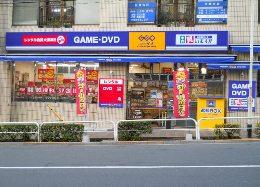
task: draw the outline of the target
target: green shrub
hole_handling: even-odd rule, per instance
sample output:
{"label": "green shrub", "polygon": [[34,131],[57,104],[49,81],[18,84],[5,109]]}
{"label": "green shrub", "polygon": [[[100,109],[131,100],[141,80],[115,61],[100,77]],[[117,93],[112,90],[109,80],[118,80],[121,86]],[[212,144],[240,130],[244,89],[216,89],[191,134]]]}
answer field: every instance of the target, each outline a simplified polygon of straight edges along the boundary
{"label": "green shrub", "polygon": [[239,138],[240,134],[240,129],[227,129],[230,128],[240,128],[240,125],[239,124],[235,124],[229,123],[227,124],[222,124],[216,125],[214,130],[213,133],[214,137],[217,139],[224,139],[229,138],[227,139]]}
{"label": "green shrub", "polygon": [[120,122],[118,128],[118,137],[120,141],[137,141],[141,140],[141,135],[143,134],[147,134],[152,132],[151,122]]}
{"label": "green shrub", "polygon": [[233,129],[224,129],[226,133],[228,138],[230,139],[231,138],[238,138],[240,135],[240,129],[238,128],[242,127],[238,124],[234,124],[228,123],[230,124],[225,124],[225,128],[235,128]]}
{"label": "green shrub", "polygon": [[41,141],[46,142],[81,142],[83,137],[84,127],[84,125],[80,124],[46,124],[48,125],[43,125],[41,128]]}
{"label": "green shrub", "polygon": [[257,122],[256,127],[254,131],[257,137],[260,137],[260,123],[258,123]]}
{"label": "green shrub", "polygon": [[[23,125],[11,124],[9,125],[0,125],[0,132],[4,132],[5,133],[0,133],[0,142],[22,142],[35,141],[39,140],[37,138],[37,133],[38,128],[37,125],[32,124],[30,125]],[[30,132],[36,132],[36,133],[28,133]]]}

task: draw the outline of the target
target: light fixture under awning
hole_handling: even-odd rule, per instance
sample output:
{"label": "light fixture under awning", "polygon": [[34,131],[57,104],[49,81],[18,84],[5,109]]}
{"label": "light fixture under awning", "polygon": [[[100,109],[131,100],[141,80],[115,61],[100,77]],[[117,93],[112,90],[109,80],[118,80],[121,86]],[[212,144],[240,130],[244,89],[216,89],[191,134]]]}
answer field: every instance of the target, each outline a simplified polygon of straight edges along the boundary
{"label": "light fixture under awning", "polygon": [[6,61],[19,62],[33,61],[46,62],[50,61],[61,62],[67,62],[71,61],[78,62],[85,62],[89,61],[94,62],[126,62],[157,63],[161,62],[184,63],[231,63],[235,60],[235,56],[225,55],[215,55],[217,56],[209,55],[204,55],[200,56],[196,55],[192,56],[184,56],[186,55],[181,56],[177,55],[175,56],[171,55],[167,56],[150,56],[146,55],[134,56],[127,55],[117,56],[108,55],[110,56],[81,55],[70,55],[72,56],[66,55],[2,55],[1,57],[0,55],[0,60]]}
{"label": "light fixture under awning", "polygon": [[[248,53],[250,52],[250,45],[230,45],[231,51],[233,52]],[[260,45],[254,45],[254,53],[260,53]]]}
{"label": "light fixture under awning", "polygon": [[[244,63],[239,63],[235,61],[234,63],[216,63],[208,64],[207,67],[209,69],[217,69],[234,70],[238,70],[249,69],[249,63],[243,62]],[[260,69],[260,64],[257,62],[256,61],[253,65],[253,69],[258,70]]]}

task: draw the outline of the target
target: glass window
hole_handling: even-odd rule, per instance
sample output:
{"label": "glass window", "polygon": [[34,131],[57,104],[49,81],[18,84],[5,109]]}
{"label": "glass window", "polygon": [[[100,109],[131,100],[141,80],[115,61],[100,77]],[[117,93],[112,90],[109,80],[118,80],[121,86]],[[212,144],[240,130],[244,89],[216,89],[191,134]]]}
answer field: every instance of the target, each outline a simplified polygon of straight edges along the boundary
{"label": "glass window", "polygon": [[258,23],[260,23],[260,0],[258,0]]}
{"label": "glass window", "polygon": [[76,1],[75,10],[75,24],[99,24],[100,22],[100,0],[87,0],[89,1],[83,0],[78,0]]}
{"label": "glass window", "polygon": [[[26,101],[49,102],[75,102],[76,89],[75,86],[75,71],[77,68],[77,64],[67,63],[35,63],[29,62],[27,63],[15,63],[14,78],[15,85],[14,90],[13,96],[15,101]],[[78,67],[86,69],[87,75],[87,97],[88,103],[97,103],[98,93],[98,71],[99,63],[81,63]]]}
{"label": "glass window", "polygon": [[194,0],[159,0],[158,3],[158,24],[160,25],[173,26],[177,27],[178,26],[194,26]]}
{"label": "glass window", "polygon": [[[173,63],[156,63],[150,64],[151,70],[149,68],[149,73],[148,73],[141,70],[146,68],[140,63],[130,63],[129,67],[128,90],[127,100],[128,106],[127,117],[128,119],[151,118],[156,118],[171,117],[173,112],[173,80],[172,72],[174,68],[183,67],[188,68],[190,76],[189,79],[190,85],[189,89],[190,103],[190,115],[196,118],[196,109],[197,98],[204,96],[217,96],[224,97],[224,74],[223,70],[213,70],[207,69],[206,74],[202,74],[201,69],[203,67],[207,68],[205,64],[193,63],[175,63],[175,67]],[[179,126],[183,123],[178,123]]]}
{"label": "glass window", "polygon": [[39,0],[32,0],[28,1],[20,0],[14,0],[13,3],[13,25],[37,25],[38,11],[39,4]]}
{"label": "glass window", "polygon": [[45,1],[41,1],[39,11],[39,27],[52,27],[56,28],[65,27],[71,27],[74,23],[74,0],[43,0]]}

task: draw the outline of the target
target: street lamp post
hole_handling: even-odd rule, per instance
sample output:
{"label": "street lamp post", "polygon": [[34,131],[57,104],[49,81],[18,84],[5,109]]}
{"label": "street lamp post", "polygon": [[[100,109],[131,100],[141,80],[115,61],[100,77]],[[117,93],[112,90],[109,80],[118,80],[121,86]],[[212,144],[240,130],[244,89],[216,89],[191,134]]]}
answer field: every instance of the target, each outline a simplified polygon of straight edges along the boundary
{"label": "street lamp post", "polygon": [[[249,82],[249,88],[248,105],[248,117],[252,117],[252,113],[253,95],[253,67],[254,53],[253,49],[254,41],[254,12],[255,0],[251,0],[251,6],[250,13],[251,11],[250,18],[250,59],[249,74],[249,78],[248,76]],[[252,129],[252,119],[249,118],[248,121],[247,127],[248,137],[251,137]]]}

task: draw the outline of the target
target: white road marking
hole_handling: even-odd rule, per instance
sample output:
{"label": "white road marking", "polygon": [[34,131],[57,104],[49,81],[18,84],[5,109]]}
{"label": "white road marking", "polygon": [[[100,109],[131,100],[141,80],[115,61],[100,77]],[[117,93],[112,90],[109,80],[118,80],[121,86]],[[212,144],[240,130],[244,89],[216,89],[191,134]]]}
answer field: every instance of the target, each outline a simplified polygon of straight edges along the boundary
{"label": "white road marking", "polygon": [[42,166],[36,167],[38,166],[32,167],[3,167],[5,166],[0,167],[0,169],[9,169],[7,170],[14,169],[20,169],[24,170],[29,169],[37,169],[35,170],[44,169],[172,169],[191,168],[260,168],[260,165],[211,165],[207,166],[45,166],[47,167]]}

